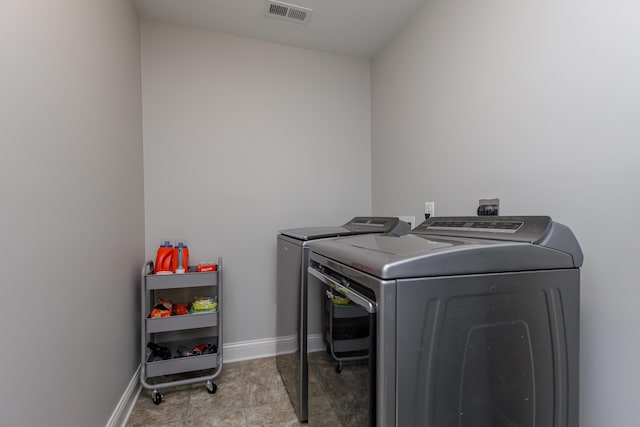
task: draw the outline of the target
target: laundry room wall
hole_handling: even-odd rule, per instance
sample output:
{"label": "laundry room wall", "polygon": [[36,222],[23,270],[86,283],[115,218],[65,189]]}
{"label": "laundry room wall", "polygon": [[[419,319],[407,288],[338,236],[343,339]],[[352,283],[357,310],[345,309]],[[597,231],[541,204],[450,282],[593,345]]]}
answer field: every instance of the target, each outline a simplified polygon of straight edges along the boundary
{"label": "laundry room wall", "polygon": [[423,217],[424,201],[436,201],[436,215],[473,215],[479,198],[500,197],[502,214],[546,214],[574,229],[586,256],[582,276],[580,426],[627,425],[635,419],[640,395],[640,338],[639,288],[635,266],[640,249],[640,233],[635,225],[639,210],[640,154],[640,44],[640,3],[626,0],[610,0],[513,2],[502,0],[427,0],[426,6],[372,62],[372,88],[373,213],[381,215],[400,210]]}
{"label": "laundry room wall", "polygon": [[140,271],[144,258],[144,225],[141,90],[138,16],[129,0],[79,1],[69,0],[0,2],[0,238],[2,245],[2,308],[0,364],[0,426],[105,426],[134,374],[139,362],[139,293]]}
{"label": "laundry room wall", "polygon": [[279,229],[317,225],[338,225],[357,215],[369,215],[371,211],[370,62],[296,48],[210,31],[150,21],[142,21],[143,106],[145,181],[146,255],[154,259],[158,244],[163,237],[187,239],[194,264],[222,255],[224,263],[224,343],[235,346],[234,353],[227,351],[227,357],[249,357],[257,348],[274,352],[276,296],[276,236]]}

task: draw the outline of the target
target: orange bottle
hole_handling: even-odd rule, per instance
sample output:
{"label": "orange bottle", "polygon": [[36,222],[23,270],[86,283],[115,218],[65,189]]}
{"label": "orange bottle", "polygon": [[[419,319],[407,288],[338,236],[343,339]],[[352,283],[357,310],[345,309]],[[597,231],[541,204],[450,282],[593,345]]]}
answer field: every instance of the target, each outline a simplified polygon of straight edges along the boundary
{"label": "orange bottle", "polygon": [[157,254],[154,271],[156,274],[160,272],[172,272],[172,267],[173,247],[169,241],[164,241],[158,249]]}
{"label": "orange bottle", "polygon": [[171,261],[171,272],[180,274],[183,273],[188,272],[188,266],[189,250],[185,241],[177,241],[174,249]]}

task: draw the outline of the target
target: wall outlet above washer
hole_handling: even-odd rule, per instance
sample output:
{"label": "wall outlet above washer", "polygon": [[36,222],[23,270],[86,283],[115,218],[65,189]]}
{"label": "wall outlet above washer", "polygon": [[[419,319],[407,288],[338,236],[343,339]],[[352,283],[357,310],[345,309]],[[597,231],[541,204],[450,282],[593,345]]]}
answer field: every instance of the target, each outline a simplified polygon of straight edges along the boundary
{"label": "wall outlet above washer", "polygon": [[435,216],[435,202],[425,202],[425,218],[428,218],[432,216]]}
{"label": "wall outlet above washer", "polygon": [[482,216],[495,216],[499,215],[499,198],[495,198],[491,199],[479,199],[479,206],[477,210],[477,215]]}

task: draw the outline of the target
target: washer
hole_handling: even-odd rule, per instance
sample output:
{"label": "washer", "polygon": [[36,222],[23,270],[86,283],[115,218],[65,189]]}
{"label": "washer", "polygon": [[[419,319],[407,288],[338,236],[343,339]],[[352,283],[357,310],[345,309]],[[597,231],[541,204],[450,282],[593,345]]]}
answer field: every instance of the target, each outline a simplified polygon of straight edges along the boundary
{"label": "washer", "polygon": [[541,216],[514,216],[510,217],[432,217],[404,236],[370,235],[334,239],[313,244],[308,272],[321,281],[321,289],[309,288],[309,293],[346,296],[369,315],[368,358],[364,365],[348,366],[340,373],[334,372],[331,356],[319,351],[308,355],[310,388],[309,425],[345,426],[530,427],[578,427],[579,301],[580,268],[583,262],[583,254],[575,237],[568,227]]}
{"label": "washer", "polygon": [[[409,231],[409,225],[395,217],[355,217],[342,226],[307,227],[282,230],[277,238],[278,253],[277,258],[277,320],[276,363],[300,422],[306,421],[308,414],[307,398],[308,394],[307,375],[307,345],[308,323],[307,300],[309,249],[311,243],[343,236],[364,234],[403,233]],[[312,309],[318,308],[317,299],[312,298]],[[312,312],[311,319],[319,317],[319,313]],[[315,325],[311,324],[311,332]]]}

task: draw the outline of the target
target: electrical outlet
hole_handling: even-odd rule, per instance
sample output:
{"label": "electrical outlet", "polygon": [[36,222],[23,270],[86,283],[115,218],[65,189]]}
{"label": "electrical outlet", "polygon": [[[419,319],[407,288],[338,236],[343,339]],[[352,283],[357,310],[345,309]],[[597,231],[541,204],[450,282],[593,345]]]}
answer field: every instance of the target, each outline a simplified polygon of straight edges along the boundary
{"label": "electrical outlet", "polygon": [[495,216],[499,215],[499,198],[492,199],[479,199],[479,206],[477,212],[478,216]]}
{"label": "electrical outlet", "polygon": [[435,216],[435,202],[425,202],[425,217],[427,218]]}

